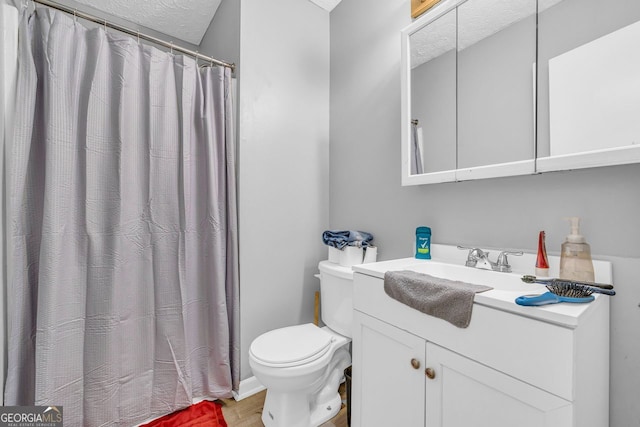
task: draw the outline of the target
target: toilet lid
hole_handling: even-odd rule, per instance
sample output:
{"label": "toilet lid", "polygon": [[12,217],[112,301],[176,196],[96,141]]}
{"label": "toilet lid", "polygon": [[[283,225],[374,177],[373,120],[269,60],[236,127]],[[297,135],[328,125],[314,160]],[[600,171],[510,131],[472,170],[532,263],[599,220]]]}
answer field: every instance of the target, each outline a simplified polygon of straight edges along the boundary
{"label": "toilet lid", "polygon": [[320,357],[327,352],[332,341],[332,336],[318,327],[312,324],[301,325],[288,327],[277,329],[266,333],[255,339],[251,345],[250,350],[253,356],[261,362],[271,365],[282,365],[293,366],[310,362]]}

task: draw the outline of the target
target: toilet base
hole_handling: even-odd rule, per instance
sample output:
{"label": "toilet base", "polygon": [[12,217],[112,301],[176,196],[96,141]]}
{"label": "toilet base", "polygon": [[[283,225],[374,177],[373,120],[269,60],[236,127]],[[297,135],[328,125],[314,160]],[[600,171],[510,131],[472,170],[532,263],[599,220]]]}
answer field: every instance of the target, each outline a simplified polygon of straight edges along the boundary
{"label": "toilet base", "polygon": [[[320,403],[312,410],[310,410],[307,396],[296,394],[284,394],[271,391],[268,391],[263,410],[261,419],[265,427],[315,427],[319,426],[337,415],[341,408],[342,400],[338,392],[327,401]],[[273,402],[278,402],[277,406]]]}
{"label": "toilet base", "polygon": [[320,404],[311,414],[311,425],[315,427],[320,425],[329,420],[337,415],[341,408],[342,402],[341,396],[337,392],[333,399],[320,406]]}

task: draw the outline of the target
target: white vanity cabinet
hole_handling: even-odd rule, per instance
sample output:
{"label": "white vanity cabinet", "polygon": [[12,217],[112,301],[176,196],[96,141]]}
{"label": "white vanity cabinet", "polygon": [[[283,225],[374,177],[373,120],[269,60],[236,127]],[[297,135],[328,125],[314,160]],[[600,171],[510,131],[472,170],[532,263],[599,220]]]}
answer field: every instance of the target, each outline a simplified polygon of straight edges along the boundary
{"label": "white vanity cabinet", "polygon": [[571,403],[563,399],[451,351],[427,342],[426,360],[428,372],[425,388],[426,426],[488,426],[549,427],[571,426]]}
{"label": "white vanity cabinet", "polygon": [[537,308],[507,305],[523,292],[498,289],[487,292],[475,302],[469,328],[458,328],[443,320],[424,314],[388,297],[383,288],[383,270],[393,265],[386,262],[354,267],[354,318],[351,425],[355,427],[440,427],[514,427],[608,427],[609,325],[609,306],[607,297],[599,297],[592,303],[567,308],[567,304]]}
{"label": "white vanity cabinet", "polygon": [[425,340],[367,315],[354,311],[355,326],[353,339],[352,378],[352,395],[351,426],[372,426],[423,427],[425,423],[425,387],[424,364]]}

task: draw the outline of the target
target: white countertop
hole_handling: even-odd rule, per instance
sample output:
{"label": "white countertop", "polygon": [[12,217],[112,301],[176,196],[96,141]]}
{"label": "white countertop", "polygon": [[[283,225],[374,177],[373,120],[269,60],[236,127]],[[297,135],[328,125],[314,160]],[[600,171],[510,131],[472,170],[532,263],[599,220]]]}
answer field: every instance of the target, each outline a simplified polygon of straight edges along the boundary
{"label": "white countertop", "polygon": [[[521,306],[515,303],[515,299],[519,296],[547,292],[543,285],[523,283],[520,279],[523,274],[533,274],[535,259],[535,254],[526,254],[520,261],[520,265],[533,258],[531,270],[513,273],[504,273],[463,266],[467,253],[463,253],[461,263],[458,250],[454,247],[443,245],[432,245],[433,260],[424,260],[413,258],[406,258],[352,266],[353,271],[382,279],[387,271],[410,270],[448,279],[490,286],[494,289],[476,294],[474,303],[569,327],[576,327],[580,317],[586,315],[590,310],[591,305],[603,303],[608,296],[595,294],[596,300],[591,303],[583,304],[560,303],[536,307]],[[594,268],[596,272],[596,282],[611,283],[611,263],[604,261],[594,261]],[[454,254],[458,259],[452,262],[448,254]],[[559,260],[553,260],[549,256],[552,267]]]}

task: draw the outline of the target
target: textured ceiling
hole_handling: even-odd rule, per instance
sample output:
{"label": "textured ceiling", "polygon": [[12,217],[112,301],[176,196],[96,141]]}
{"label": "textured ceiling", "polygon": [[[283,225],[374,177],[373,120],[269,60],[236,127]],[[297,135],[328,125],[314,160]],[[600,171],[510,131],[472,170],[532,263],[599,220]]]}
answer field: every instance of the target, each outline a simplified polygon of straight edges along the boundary
{"label": "textured ceiling", "polygon": [[[457,44],[458,50],[462,50],[485,38],[490,36],[523,19],[536,13],[536,0],[479,0],[465,2],[458,9],[458,25]],[[453,13],[449,13],[434,21],[421,30],[411,35],[411,67],[413,68],[434,58],[456,47],[456,18]],[[538,8],[541,12],[563,0],[540,0]]]}
{"label": "textured ceiling", "polygon": [[336,6],[340,3],[341,0],[309,0],[324,9],[328,11],[330,11]]}
{"label": "textured ceiling", "polygon": [[95,0],[75,0],[79,3],[88,5],[96,9],[141,25],[195,45],[199,45],[212,19],[222,0]]}
{"label": "textured ceiling", "polygon": [[[222,0],[78,0],[74,0],[78,3],[87,5],[93,8],[124,19],[195,45],[199,45],[215,14]],[[308,0],[330,12],[341,0]]]}

